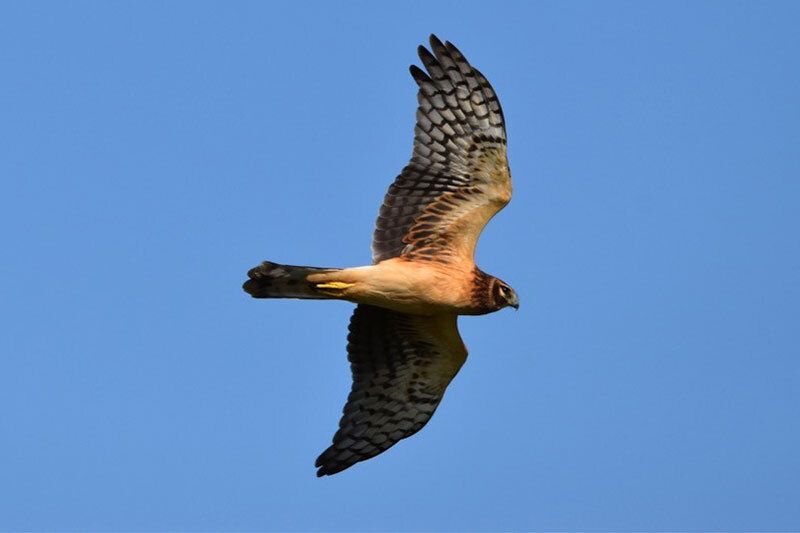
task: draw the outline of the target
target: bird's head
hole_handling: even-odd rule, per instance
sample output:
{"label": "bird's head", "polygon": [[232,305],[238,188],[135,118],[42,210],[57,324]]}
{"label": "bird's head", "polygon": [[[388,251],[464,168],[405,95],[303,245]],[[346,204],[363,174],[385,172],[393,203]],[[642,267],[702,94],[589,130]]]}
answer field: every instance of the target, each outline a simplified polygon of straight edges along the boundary
{"label": "bird's head", "polygon": [[516,292],[506,283],[499,279],[495,278],[492,287],[492,297],[494,305],[498,310],[508,306],[513,307],[515,310],[519,308],[519,300]]}

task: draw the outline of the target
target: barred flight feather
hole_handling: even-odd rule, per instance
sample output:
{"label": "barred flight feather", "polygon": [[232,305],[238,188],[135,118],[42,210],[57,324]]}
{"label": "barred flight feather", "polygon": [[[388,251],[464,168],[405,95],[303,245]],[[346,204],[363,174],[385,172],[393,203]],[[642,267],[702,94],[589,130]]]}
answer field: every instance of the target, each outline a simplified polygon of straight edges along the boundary
{"label": "barred flight feather", "polygon": [[451,44],[430,36],[430,50],[420,46],[418,53],[425,70],[411,65],[410,72],[419,88],[412,158],[390,186],[378,216],[372,242],[373,265],[340,269],[291,266],[265,262],[250,270],[243,289],[256,298],[305,298],[346,300],[358,304],[350,321],[347,349],[353,383],[338,428],[329,447],[316,459],[317,476],[331,475],[377,455],[420,430],[432,418],[449,384],[466,360],[467,351],[457,329],[457,316],[485,314],[510,306],[518,309],[519,300],[513,289],[504,282],[481,271],[474,263],[475,244],[486,223],[510,201],[512,185],[506,152],[505,120],[497,97],[487,79]]}
{"label": "barred flight feather", "polygon": [[334,474],[351,466],[381,453],[402,439],[411,436],[422,428],[435,412],[447,386],[465,361],[467,353],[457,329],[455,314],[426,317],[394,312],[378,307],[363,304],[357,306],[351,319],[348,338],[348,357],[353,377],[353,386],[331,446],[320,455],[316,462],[318,476]]}
{"label": "barred flight feather", "polygon": [[507,163],[505,124],[502,110],[495,92],[484,76],[468,62],[456,47],[431,35],[430,41],[432,52],[419,46],[419,56],[428,73],[413,64],[409,71],[419,86],[414,145],[411,160],[388,190],[377,221],[372,246],[374,263],[400,256],[412,259],[444,262],[472,257],[478,236],[489,219],[510,200],[511,182]]}

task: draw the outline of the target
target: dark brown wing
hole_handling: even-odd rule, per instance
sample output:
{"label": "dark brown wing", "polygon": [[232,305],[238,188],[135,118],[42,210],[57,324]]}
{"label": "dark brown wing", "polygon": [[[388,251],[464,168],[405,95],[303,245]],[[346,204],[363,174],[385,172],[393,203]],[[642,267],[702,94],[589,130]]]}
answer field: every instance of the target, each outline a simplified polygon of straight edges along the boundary
{"label": "dark brown wing", "polygon": [[414,434],[426,424],[436,409],[448,385],[465,361],[467,353],[459,335],[454,314],[424,317],[405,314],[363,304],[357,306],[351,319],[348,340],[348,356],[353,376],[353,386],[331,446],[320,455],[316,462],[318,476],[334,474],[383,452],[400,440]]}
{"label": "dark brown wing", "polygon": [[414,66],[409,70],[419,86],[417,118],[412,158],[388,190],[378,218],[372,244],[374,263],[397,256],[444,261],[456,258],[472,258],[478,237],[488,220],[509,202],[511,195],[511,181],[506,154],[506,139],[504,117],[496,94],[484,76],[469,64],[462,54],[450,42],[444,44],[432,35],[430,41],[433,54],[423,47],[419,46],[419,55],[428,73]]}

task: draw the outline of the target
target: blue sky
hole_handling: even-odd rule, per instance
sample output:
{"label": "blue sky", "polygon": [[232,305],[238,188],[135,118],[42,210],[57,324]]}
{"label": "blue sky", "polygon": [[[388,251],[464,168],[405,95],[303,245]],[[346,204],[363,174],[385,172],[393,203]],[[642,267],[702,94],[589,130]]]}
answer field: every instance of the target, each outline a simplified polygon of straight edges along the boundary
{"label": "blue sky", "polygon": [[[742,2],[490,3],[458,2],[321,4],[105,2],[5,3],[0,8],[0,224],[4,252],[0,268],[0,458],[0,530],[251,530],[800,529],[800,238],[800,4]],[[350,303],[252,300],[239,289],[247,270],[262,260],[344,267],[368,263],[372,226],[384,191],[410,155],[416,89],[406,69],[431,31],[456,43],[495,86],[506,112],[515,198],[483,234],[477,256],[480,267],[509,281],[521,296],[521,309],[459,321],[471,355],[429,426],[387,453],[331,478],[316,479],[312,462],[334,433],[350,381],[344,346]]]}

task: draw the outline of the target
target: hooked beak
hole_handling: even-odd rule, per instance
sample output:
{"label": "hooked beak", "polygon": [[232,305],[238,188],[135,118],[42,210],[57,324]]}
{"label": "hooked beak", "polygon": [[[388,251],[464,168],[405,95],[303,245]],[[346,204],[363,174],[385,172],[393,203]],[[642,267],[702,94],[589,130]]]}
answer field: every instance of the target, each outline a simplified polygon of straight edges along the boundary
{"label": "hooked beak", "polygon": [[516,294],[514,294],[512,299],[508,301],[509,306],[514,308],[516,310],[520,309],[519,308],[519,300]]}

